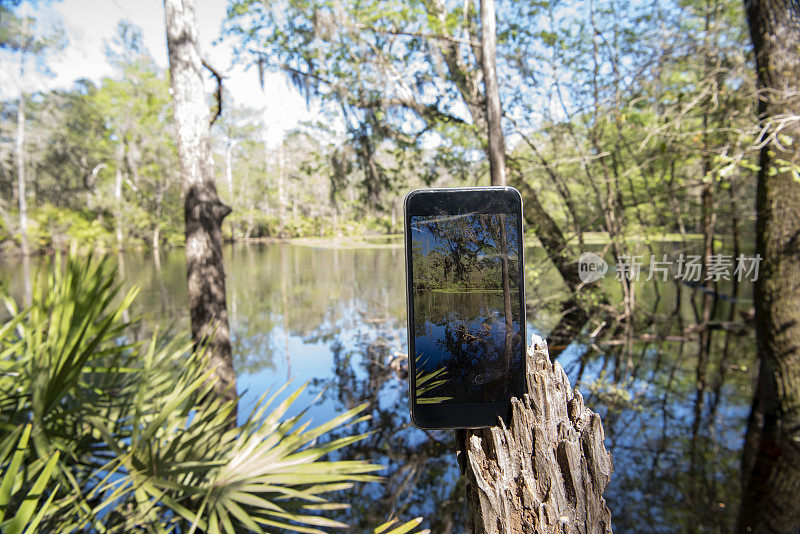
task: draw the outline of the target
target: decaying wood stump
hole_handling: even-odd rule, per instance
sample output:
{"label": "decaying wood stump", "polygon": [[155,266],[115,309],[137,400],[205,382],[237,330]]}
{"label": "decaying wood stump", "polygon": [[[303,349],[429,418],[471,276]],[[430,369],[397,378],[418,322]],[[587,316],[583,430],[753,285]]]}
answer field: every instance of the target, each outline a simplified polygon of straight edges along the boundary
{"label": "decaying wood stump", "polygon": [[470,521],[474,534],[583,533],[612,533],[611,515],[602,496],[613,469],[611,454],[604,448],[604,435],[600,417],[585,406],[581,394],[571,388],[568,378],[559,364],[550,362],[546,342],[535,336],[527,357],[528,375],[528,394],[521,400],[513,398],[511,419],[508,427],[503,423],[491,428],[459,433],[462,440],[459,461],[466,474]]}

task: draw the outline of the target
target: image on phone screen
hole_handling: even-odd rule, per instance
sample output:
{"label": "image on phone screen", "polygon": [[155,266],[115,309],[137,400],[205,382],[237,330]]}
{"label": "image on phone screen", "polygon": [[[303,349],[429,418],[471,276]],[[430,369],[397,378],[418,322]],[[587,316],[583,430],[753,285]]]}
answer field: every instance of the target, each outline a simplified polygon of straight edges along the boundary
{"label": "image on phone screen", "polygon": [[413,302],[413,336],[416,404],[423,405],[458,403],[479,403],[508,401],[510,397],[521,396],[525,388],[523,323],[524,313],[520,296],[521,272],[519,215],[514,213],[471,213],[409,216],[412,276],[409,295]]}

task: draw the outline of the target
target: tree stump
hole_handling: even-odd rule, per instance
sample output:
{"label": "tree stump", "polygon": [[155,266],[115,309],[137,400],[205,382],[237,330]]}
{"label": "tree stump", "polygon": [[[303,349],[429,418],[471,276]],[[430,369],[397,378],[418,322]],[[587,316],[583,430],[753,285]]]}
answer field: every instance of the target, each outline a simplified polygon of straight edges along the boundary
{"label": "tree stump", "polygon": [[559,363],[550,363],[546,342],[535,335],[527,356],[528,392],[522,399],[513,399],[511,419],[508,428],[501,420],[496,427],[459,433],[460,443],[459,462],[466,476],[470,523],[474,534],[593,533],[612,533],[611,515],[602,496],[613,469],[611,454],[604,448],[604,434],[600,417],[584,405],[581,393],[571,388],[569,380]]}

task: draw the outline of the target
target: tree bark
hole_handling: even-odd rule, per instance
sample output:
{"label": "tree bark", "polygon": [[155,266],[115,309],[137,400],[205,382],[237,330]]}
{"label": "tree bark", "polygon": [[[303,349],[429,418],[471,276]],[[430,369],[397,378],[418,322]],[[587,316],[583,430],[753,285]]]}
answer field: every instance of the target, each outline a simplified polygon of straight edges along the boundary
{"label": "tree bark", "polygon": [[488,154],[490,165],[491,185],[496,186],[506,186],[505,146],[502,128],[502,113],[496,67],[496,17],[494,0],[480,0],[482,66],[484,81],[488,130]]}
{"label": "tree bark", "polygon": [[800,185],[793,175],[800,163],[800,3],[796,0],[746,0],[744,4],[755,50],[759,96],[758,110],[766,141],[761,151],[757,185],[757,253],[763,257],[754,295],[759,375],[743,453],[743,496],[738,528],[739,532],[798,532],[800,528],[800,375]]}
{"label": "tree bark", "polygon": [[[215,184],[209,137],[209,123],[201,72],[202,64],[199,52],[194,0],[164,0],[167,40],[178,149],[183,186],[188,290],[192,332],[196,344],[208,344],[208,364],[215,372],[215,391],[222,398],[236,400],[236,378],[233,367],[226,301],[225,276],[222,252],[221,222],[232,210],[219,200]],[[232,416],[234,423],[236,414],[234,409]]]}
{"label": "tree bark", "polygon": [[[28,231],[27,208],[26,185],[24,150],[25,122],[25,100],[23,91],[20,88],[20,92],[17,115],[16,157],[18,181],[18,197],[19,215],[20,241],[23,255],[26,256],[30,254],[30,249],[28,239]],[[19,72],[21,81],[24,75],[24,50],[21,54]]]}
{"label": "tree bark", "polygon": [[495,427],[463,433],[459,461],[466,475],[470,525],[475,534],[594,533],[612,533],[611,516],[603,496],[613,468],[611,456],[603,445],[604,435],[600,417],[585,406],[581,394],[571,388],[567,377],[559,364],[550,362],[546,344],[535,336],[527,358],[528,393],[521,399],[512,399],[512,412],[509,427],[502,423]]}

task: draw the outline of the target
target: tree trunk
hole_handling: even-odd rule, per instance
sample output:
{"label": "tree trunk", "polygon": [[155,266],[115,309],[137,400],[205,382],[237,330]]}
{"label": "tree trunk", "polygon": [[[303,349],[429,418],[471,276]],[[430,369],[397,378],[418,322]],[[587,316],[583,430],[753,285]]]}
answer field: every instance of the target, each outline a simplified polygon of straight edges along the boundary
{"label": "tree trunk", "polygon": [[502,114],[496,68],[496,23],[495,4],[494,0],[480,0],[482,66],[484,81],[488,130],[488,154],[490,165],[491,185],[496,186],[506,186],[505,146],[501,122]]}
{"label": "tree trunk", "polygon": [[152,236],[152,241],[153,253],[157,256],[160,252],[160,226],[157,222],[154,226]]}
{"label": "tree trunk", "polygon": [[117,248],[122,250],[123,242],[122,217],[122,193],[123,171],[125,145],[120,136],[116,149],[115,189],[114,191],[115,205],[115,228]]}
{"label": "tree trunk", "polygon": [[227,186],[231,202],[233,202],[234,195],[233,184],[232,161],[232,156],[233,150],[237,142],[229,139],[226,148],[226,178]]}
{"label": "tree trunk", "polygon": [[[236,377],[233,368],[226,301],[225,278],[222,251],[221,222],[232,211],[219,200],[215,184],[209,137],[209,121],[201,73],[202,65],[199,53],[194,0],[164,0],[167,40],[178,149],[183,185],[188,291],[193,339],[199,344],[208,342],[208,365],[215,370],[215,390],[221,397],[232,400],[236,399]],[[235,423],[235,410],[232,415]]]}
{"label": "tree trunk", "polygon": [[286,201],[285,192],[284,158],[283,145],[283,141],[282,139],[277,148],[278,186],[279,232],[279,237],[285,237]]}
{"label": "tree trunk", "polygon": [[[487,153],[490,164],[491,185],[506,186],[506,169],[505,146],[501,120],[502,114],[496,68],[496,17],[494,0],[481,0],[481,61],[484,78],[488,144]],[[581,285],[577,263],[570,247],[561,230],[540,203],[536,192],[520,177],[517,184],[526,204],[525,216],[526,222],[530,224],[571,292],[575,294]],[[562,319],[554,329],[550,336],[554,349],[552,356],[555,358],[589,319],[589,315],[579,303],[577,297],[573,296],[564,303],[562,310]]]}
{"label": "tree trunk", "polygon": [[571,388],[567,377],[558,363],[551,363],[545,343],[534,335],[534,344],[529,350],[527,359],[528,393],[521,399],[513,399],[510,424],[460,434],[462,439],[459,461],[466,475],[470,525],[474,534],[612,533],[611,516],[602,496],[613,469],[611,456],[604,446],[604,435],[600,417],[585,406],[581,394]]}
{"label": "tree trunk", "polygon": [[757,252],[763,258],[754,293],[759,376],[743,454],[743,495],[738,532],[798,532],[800,528],[800,386],[800,232],[800,185],[791,173],[800,163],[800,63],[800,3],[796,0],[746,0],[745,5],[756,58],[759,99],[759,116],[767,141],[761,151],[757,185]]}
{"label": "tree trunk", "polygon": [[[25,122],[25,99],[22,90],[20,90],[17,118],[16,157],[18,181],[18,195],[20,240],[22,249],[22,253],[25,257],[30,254],[30,249],[28,239],[28,231],[27,208],[26,185],[24,150]],[[21,59],[19,72],[21,81],[24,74],[24,59]]]}
{"label": "tree trunk", "polygon": [[[481,0],[481,61],[484,78],[488,145],[487,153],[490,163],[491,185],[506,185],[506,164],[504,136],[502,130],[502,113],[496,67],[496,17],[494,0]],[[574,255],[559,227],[539,202],[537,193],[521,178],[517,184],[527,206],[525,213],[526,222],[531,225],[571,292],[575,293],[581,283]],[[588,320],[588,314],[578,303],[576,298],[571,298],[564,304],[562,320],[554,330],[552,340],[555,344],[554,356],[561,352],[566,345],[566,339],[574,338],[575,334]]]}

